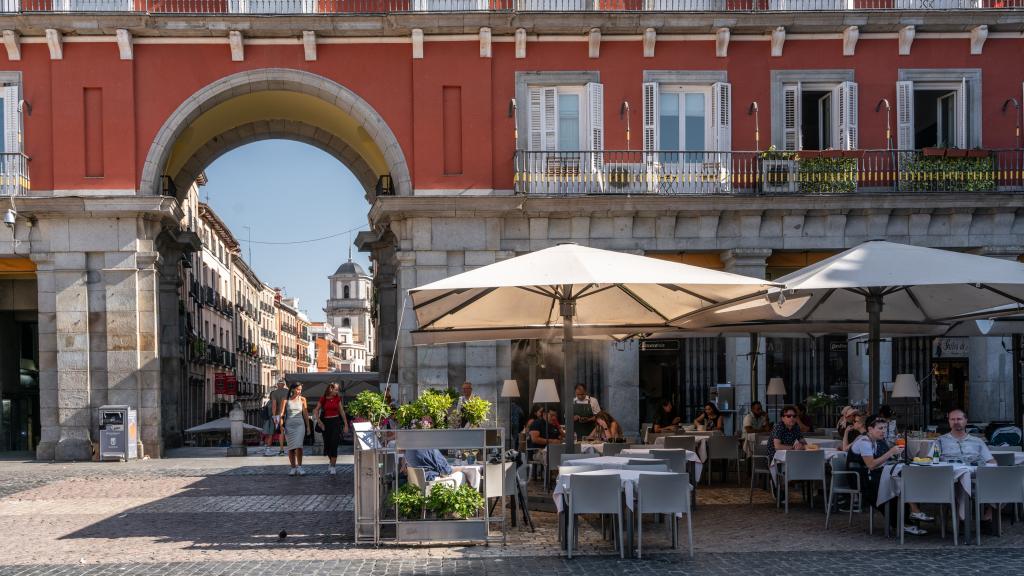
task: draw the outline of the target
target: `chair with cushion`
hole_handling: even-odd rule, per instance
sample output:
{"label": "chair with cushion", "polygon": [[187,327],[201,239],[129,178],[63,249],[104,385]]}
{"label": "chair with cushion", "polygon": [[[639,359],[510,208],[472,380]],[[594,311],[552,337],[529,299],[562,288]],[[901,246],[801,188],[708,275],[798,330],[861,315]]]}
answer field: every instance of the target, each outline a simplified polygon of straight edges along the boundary
{"label": "chair with cushion", "polygon": [[576,522],[576,514],[607,514],[616,516],[615,533],[615,540],[620,553],[620,557],[624,558],[624,548],[622,534],[623,525],[621,495],[621,478],[617,475],[577,475],[570,482],[568,494],[567,518],[568,522],[567,555],[572,559],[572,550],[577,537]]}
{"label": "chair with cushion", "polygon": [[[847,454],[840,452],[833,457],[830,461],[832,473],[826,508],[826,531],[830,526],[832,505],[837,494],[846,494],[849,499],[849,516],[848,525],[852,525],[853,512],[861,513],[865,511],[859,473],[855,471],[850,471],[847,466]],[[873,517],[872,508],[868,504],[867,509],[869,516],[869,533],[873,531]]]}
{"label": "chair with cushion", "polygon": [[664,448],[669,449],[684,449],[692,452],[696,452],[696,439],[692,436],[667,436],[664,441]]}
{"label": "chair with cushion", "polygon": [[723,482],[727,479],[729,467],[733,461],[735,462],[737,477],[737,485],[740,481],[740,447],[737,438],[717,435],[711,435],[707,441],[707,460],[709,465],[707,477],[708,484],[710,484],[712,468],[710,464],[717,460],[725,460],[726,466],[723,470]]}
{"label": "chair with cushion", "polygon": [[687,522],[689,550],[690,557],[693,558],[693,535],[690,502],[690,486],[689,475],[685,473],[675,474],[640,474],[637,486],[637,558],[642,557],[643,527],[643,514],[667,514],[671,518],[670,527],[673,549],[678,548],[678,514],[685,514]]}
{"label": "chair with cushion", "polygon": [[[811,482],[815,483],[820,482],[827,502],[827,488],[826,484],[824,451],[819,450],[813,451],[791,450],[786,453],[785,463],[782,469],[782,476],[779,489],[785,501],[785,511],[788,515],[789,493],[789,483],[796,481]],[[809,502],[813,509],[813,488]]]}
{"label": "chair with cushion", "polygon": [[[949,505],[953,519],[953,541],[955,546],[958,541],[958,526],[954,484],[954,468],[950,466],[922,467],[915,466],[905,466],[902,470],[902,488],[899,499],[898,520],[898,530],[900,534],[900,544],[904,544],[905,503],[927,503]],[[941,536],[945,538],[945,507],[940,509],[940,524]]]}
{"label": "chair with cushion", "polygon": [[609,443],[605,442],[603,448],[602,456],[615,456],[619,454],[624,449],[629,445],[625,443]]}
{"label": "chair with cushion", "polygon": [[982,505],[987,504],[995,505],[996,509],[994,514],[997,520],[997,535],[1001,535],[1001,505],[1006,504],[1024,504],[1024,467],[1018,466],[1003,466],[1001,463],[999,467],[979,467],[976,472],[976,487],[974,503],[975,507],[975,532],[977,536],[977,544],[981,546],[981,537],[980,524],[982,513]]}

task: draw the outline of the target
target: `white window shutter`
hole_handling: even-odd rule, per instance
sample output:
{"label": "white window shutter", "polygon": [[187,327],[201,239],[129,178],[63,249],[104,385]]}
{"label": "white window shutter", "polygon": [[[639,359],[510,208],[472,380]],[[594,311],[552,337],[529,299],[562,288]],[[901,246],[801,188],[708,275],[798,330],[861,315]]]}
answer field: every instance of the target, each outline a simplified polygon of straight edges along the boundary
{"label": "white window shutter", "polygon": [[528,143],[527,147],[529,151],[535,151],[544,150],[543,108],[543,88],[529,88],[528,117]]}
{"label": "white window shutter", "polygon": [[800,105],[801,95],[801,86],[799,82],[792,84],[785,84],[783,87],[783,149],[788,150],[800,150],[802,146],[800,133],[801,115]]}
{"label": "white window shutter", "polygon": [[3,152],[8,153],[14,153],[21,152],[21,118],[18,110],[19,96],[19,87],[16,85],[3,86],[2,92],[3,104],[4,147]]}
{"label": "white window shutter", "polygon": [[604,133],[603,85],[599,83],[587,83],[586,88],[589,118],[588,147],[591,152],[591,163],[593,171],[599,171],[603,165]]}
{"label": "white window shutter", "polygon": [[838,140],[835,147],[844,150],[853,150],[858,148],[858,88],[856,82],[842,82],[833,92],[833,100],[836,104],[833,115],[833,132]]}
{"label": "white window shutter", "polygon": [[543,102],[542,106],[543,110],[543,149],[549,151],[557,151],[558,143],[558,106],[557,89],[552,87],[550,88],[543,88]]}
{"label": "white window shutter", "polygon": [[896,85],[897,90],[896,105],[897,135],[898,142],[897,147],[902,150],[913,150],[915,146],[914,139],[914,89],[912,81],[898,81]]}
{"label": "white window shutter", "polygon": [[731,83],[717,82],[712,85],[712,119],[714,127],[715,150],[725,152],[731,151]]}
{"label": "white window shutter", "polygon": [[956,123],[955,144],[957,148],[964,149],[969,148],[968,131],[968,120],[967,115],[968,105],[967,101],[968,95],[966,78],[962,78],[961,82],[956,95]]}
{"label": "white window shutter", "polygon": [[[658,96],[659,86],[657,82],[643,83],[643,111],[642,115],[643,133],[643,151],[654,151],[658,149],[659,145],[658,122]],[[656,159],[654,154],[648,154],[644,156],[647,163],[654,163]]]}

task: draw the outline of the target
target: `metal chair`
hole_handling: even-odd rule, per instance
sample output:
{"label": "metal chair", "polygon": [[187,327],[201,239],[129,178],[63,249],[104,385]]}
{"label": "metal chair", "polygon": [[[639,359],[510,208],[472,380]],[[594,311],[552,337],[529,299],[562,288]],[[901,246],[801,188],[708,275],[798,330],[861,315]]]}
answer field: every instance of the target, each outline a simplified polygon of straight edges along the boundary
{"label": "metal chair", "polygon": [[567,552],[568,558],[572,558],[572,551],[576,536],[576,523],[575,518],[577,514],[591,513],[616,515],[616,539],[621,558],[624,558],[624,545],[622,535],[622,527],[621,478],[617,475],[577,475],[570,483],[568,495],[568,517]]}
{"label": "metal chair", "polygon": [[1014,453],[996,453],[992,455],[998,466],[1002,467],[1015,466],[1016,457]]}
{"label": "metal chair", "polygon": [[1023,447],[1019,446],[1010,445],[1004,446],[992,445],[988,445],[989,450],[995,450],[1009,452],[1021,452]]}
{"label": "metal chair", "polygon": [[755,482],[757,477],[761,476],[765,477],[776,501],[778,500],[776,488],[775,484],[772,479],[770,467],[770,461],[767,452],[767,444],[762,446],[759,435],[755,441],[753,450],[754,452],[750,459],[750,469],[751,475],[749,503],[753,504],[753,493]]}
{"label": "metal chair", "polygon": [[605,442],[603,448],[603,456],[613,456],[617,455],[624,449],[629,445],[625,443],[609,443]]}
{"label": "metal chair", "polygon": [[599,456],[598,454],[564,454],[564,453],[560,455],[560,464],[575,460],[581,460],[586,459],[595,458]]}
{"label": "metal chair", "polygon": [[563,453],[565,448],[564,444],[550,444],[546,446],[545,457],[543,464],[544,478],[544,490],[547,491],[549,483],[551,470],[559,467]]}
{"label": "metal chair", "polygon": [[[904,544],[905,503],[928,503],[949,505],[953,519],[953,535],[954,547],[958,541],[958,526],[954,484],[954,468],[949,466],[925,467],[905,466],[902,470],[902,488],[899,499],[898,522],[898,528],[900,535],[900,545]],[[945,538],[945,508],[940,508],[940,524],[941,536]]]}
{"label": "metal chair", "polygon": [[692,452],[696,452],[696,438],[692,436],[667,436],[664,441],[664,449],[684,449]]}
{"label": "metal chair", "polygon": [[727,480],[729,461],[735,461],[737,473],[737,485],[739,485],[740,479],[740,447],[736,438],[717,435],[711,435],[707,441],[707,460],[709,465],[708,470],[707,481],[710,486],[712,471],[711,464],[716,460],[726,460],[726,465],[723,474],[723,482]]}
{"label": "metal chair", "polygon": [[[789,496],[789,482],[798,481],[821,482],[822,489],[826,499],[828,495],[825,474],[825,468],[824,451],[819,450],[813,451],[790,450],[787,454],[782,474],[782,480],[780,484],[780,489],[785,502],[785,513],[788,514]],[[813,509],[813,490],[809,502]]]}
{"label": "metal chair", "polygon": [[[856,472],[847,469],[847,453],[838,453],[830,461],[832,474],[826,509],[826,530],[830,527],[831,509],[836,494],[845,494],[850,498],[849,505],[849,516],[848,525],[852,525],[852,518],[855,511],[859,513],[864,512],[863,499],[860,482],[860,475]],[[869,532],[873,532],[873,516],[869,507]]]}
{"label": "metal chair", "polygon": [[997,467],[979,467],[976,472],[976,489],[974,501],[975,509],[975,530],[978,545],[981,546],[981,533],[980,528],[982,504],[996,504],[997,534],[1001,536],[1001,504],[1013,504],[1016,512],[1016,504],[1024,504],[1024,467],[1018,466],[1005,466],[1001,465]]}
{"label": "metal chair", "polygon": [[619,467],[622,470],[632,470],[644,472],[669,472],[668,464],[664,461],[660,460],[650,460],[649,463],[639,464],[638,461],[633,461],[629,464]]}
{"label": "metal chair", "polygon": [[641,442],[646,442],[647,434],[653,431],[654,423],[643,423],[641,427],[640,438]]}
{"label": "metal chair", "polygon": [[643,514],[668,514],[671,519],[670,528],[673,549],[678,548],[678,514],[685,514],[687,522],[689,550],[690,557],[693,558],[693,541],[692,518],[690,504],[690,488],[689,475],[685,473],[678,473],[668,475],[640,474],[637,484],[637,558],[642,557],[642,538]]}
{"label": "metal chair", "polygon": [[677,473],[687,473],[688,455],[687,451],[683,450],[667,449],[662,449],[658,450],[651,450],[650,454],[654,459],[666,461],[670,470]]}

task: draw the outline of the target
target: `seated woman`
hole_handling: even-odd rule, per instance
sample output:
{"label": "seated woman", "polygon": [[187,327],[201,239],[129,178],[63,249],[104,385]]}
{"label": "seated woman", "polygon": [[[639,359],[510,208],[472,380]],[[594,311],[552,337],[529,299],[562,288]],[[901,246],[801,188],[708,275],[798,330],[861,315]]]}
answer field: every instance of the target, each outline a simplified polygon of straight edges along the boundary
{"label": "seated woman", "polygon": [[859,411],[853,411],[852,414],[847,415],[848,421],[842,440],[842,450],[847,451],[851,448],[855,440],[862,435],[866,433],[866,428],[864,422],[864,415]]}
{"label": "seated woman", "polygon": [[724,419],[716,406],[709,402],[704,405],[702,413],[698,415],[693,424],[700,429],[706,431],[722,431],[724,426]]}
{"label": "seated woman", "polygon": [[805,434],[814,432],[814,428],[813,421],[807,413],[805,405],[801,403],[802,404],[796,404],[797,413],[798,411],[797,423],[800,428],[801,432]]}
{"label": "seated woman", "polygon": [[623,436],[622,429],[619,423],[607,411],[601,411],[594,415],[595,421],[595,426],[592,432],[586,439],[607,442],[616,439],[621,439]]}
{"label": "seated woman", "polygon": [[[866,433],[859,436],[848,450],[848,468],[860,474],[862,495],[870,505],[877,507],[877,495],[883,467],[890,459],[901,454],[905,447],[900,446],[890,446],[885,440],[885,435],[888,424],[887,420],[873,416],[868,418],[866,425]],[[929,522],[935,520],[922,512],[916,504],[910,503],[910,519],[922,522]],[[914,524],[905,524],[904,530],[906,534],[921,535],[928,533]],[[890,523],[894,522],[897,516],[893,513],[890,517]]]}
{"label": "seated woman", "polygon": [[837,421],[836,428],[839,438],[841,439],[845,437],[846,429],[853,424],[854,414],[858,411],[849,405],[843,408]]}

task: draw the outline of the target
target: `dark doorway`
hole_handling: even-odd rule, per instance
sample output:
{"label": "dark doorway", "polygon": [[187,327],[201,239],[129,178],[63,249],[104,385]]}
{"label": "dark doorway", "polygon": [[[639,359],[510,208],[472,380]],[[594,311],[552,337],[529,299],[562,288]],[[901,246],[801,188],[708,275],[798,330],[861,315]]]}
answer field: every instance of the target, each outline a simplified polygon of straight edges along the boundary
{"label": "dark doorway", "polygon": [[930,389],[930,423],[941,428],[947,424],[946,414],[954,407],[960,407],[970,412],[967,405],[969,378],[969,361],[965,359],[935,360],[932,366],[932,375]]}
{"label": "dark doorway", "polygon": [[21,311],[17,312],[0,312],[0,342],[5,343],[0,349],[0,451],[34,451],[39,442],[40,432],[39,401],[39,388],[38,325],[36,312]]}

